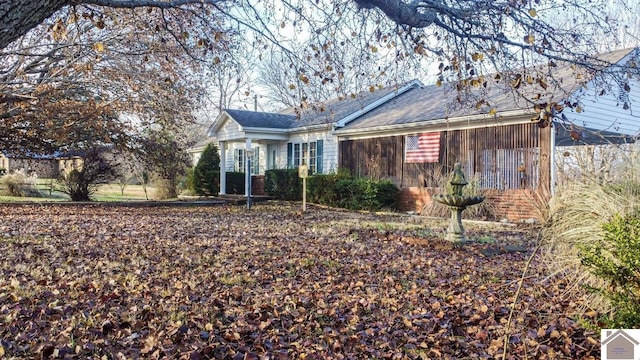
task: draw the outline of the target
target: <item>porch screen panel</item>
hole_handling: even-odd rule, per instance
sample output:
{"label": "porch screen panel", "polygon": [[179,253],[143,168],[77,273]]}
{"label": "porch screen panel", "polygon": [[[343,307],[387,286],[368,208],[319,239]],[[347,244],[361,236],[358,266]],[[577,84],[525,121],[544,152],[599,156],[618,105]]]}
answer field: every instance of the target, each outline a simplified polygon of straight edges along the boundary
{"label": "porch screen panel", "polygon": [[[532,188],[539,184],[540,172],[538,167],[539,159],[539,130],[536,124],[522,124],[447,131],[442,133],[443,139],[441,161],[438,165],[442,174],[446,176],[457,162],[461,163],[465,172],[469,178],[477,178],[482,188],[505,189]],[[404,176],[416,176],[409,171],[405,171]],[[428,180],[425,186],[440,186],[440,184],[430,184]],[[429,170],[438,173],[438,169],[433,168]]]}
{"label": "porch screen panel", "polygon": [[476,134],[477,140],[471,150],[476,153],[475,173],[480,176],[481,186],[485,188],[502,189],[535,188],[539,182],[538,154],[539,150],[538,127],[534,124],[519,124],[477,129]]}

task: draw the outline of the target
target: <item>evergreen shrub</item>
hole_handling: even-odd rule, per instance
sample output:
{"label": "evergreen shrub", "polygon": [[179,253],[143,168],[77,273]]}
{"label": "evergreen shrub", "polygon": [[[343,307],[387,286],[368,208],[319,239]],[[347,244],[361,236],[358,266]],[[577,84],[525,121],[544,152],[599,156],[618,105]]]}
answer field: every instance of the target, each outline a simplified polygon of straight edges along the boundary
{"label": "evergreen shrub", "polygon": [[298,176],[298,170],[294,168],[290,169],[270,169],[265,172],[265,193],[268,195],[280,200],[297,201],[302,199],[302,180]]}
{"label": "evergreen shrub", "polygon": [[315,203],[355,210],[367,210],[374,211],[391,207],[395,204],[399,190],[391,181],[386,179],[380,180],[374,180],[366,178],[356,178],[352,176],[347,172],[341,171],[335,174],[317,175],[309,178],[308,189],[309,201]]}
{"label": "evergreen shrub", "polygon": [[[245,194],[245,173],[241,172],[226,172],[226,194]],[[216,174],[217,178],[219,178],[219,173]]]}
{"label": "evergreen shrub", "polygon": [[602,227],[604,231],[604,236],[601,242],[583,244],[580,249],[581,263],[588,268],[590,272],[605,281],[603,287],[590,287],[590,290],[599,294],[611,303],[612,312],[609,317],[601,319],[607,328],[640,328],[640,213],[637,211],[625,216],[615,215],[611,221],[605,223]]}
{"label": "evergreen shrub", "polygon": [[193,170],[192,186],[196,194],[203,196],[216,196],[219,192],[219,176],[220,158],[217,146],[213,144],[208,144],[204,150],[197,164]]}

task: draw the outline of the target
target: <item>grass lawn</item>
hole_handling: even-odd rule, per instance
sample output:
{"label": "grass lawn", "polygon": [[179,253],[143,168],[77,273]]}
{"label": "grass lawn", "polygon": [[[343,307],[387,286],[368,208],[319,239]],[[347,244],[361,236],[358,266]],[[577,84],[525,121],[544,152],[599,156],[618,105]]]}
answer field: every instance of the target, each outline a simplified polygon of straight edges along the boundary
{"label": "grass lawn", "polygon": [[[94,201],[143,201],[147,199],[142,185],[136,185],[132,184],[126,185],[123,192],[118,184],[107,184],[99,186],[97,191],[93,196]],[[40,202],[63,201],[70,201],[69,197],[65,194],[55,190],[55,181],[52,185],[51,179],[37,179],[36,187],[42,196],[35,197],[31,196],[21,197],[17,197],[0,195],[0,202]],[[149,199],[152,199],[156,188],[148,184],[147,189]]]}
{"label": "grass lawn", "polygon": [[512,307],[525,264],[531,254],[535,230],[468,223],[468,236],[479,241],[463,246],[454,246],[442,240],[447,223],[412,216],[359,213],[315,208],[301,215],[299,204],[270,202],[257,204],[248,212],[243,206],[166,204],[132,203],[128,205],[101,203],[80,205],[38,204],[0,204],[0,358],[57,358],[128,359],[132,358],[217,359],[496,359],[506,350],[508,359],[600,358],[599,333],[583,328],[575,317],[581,298],[565,296],[566,282],[549,276],[534,258],[531,271],[524,278],[520,300]]}
{"label": "grass lawn", "polygon": [[[124,201],[143,200],[147,200],[142,185],[126,185],[123,192],[118,184],[106,184],[101,186],[100,187],[94,196],[97,201]],[[152,198],[155,191],[154,187],[150,185],[147,186],[148,198]]]}

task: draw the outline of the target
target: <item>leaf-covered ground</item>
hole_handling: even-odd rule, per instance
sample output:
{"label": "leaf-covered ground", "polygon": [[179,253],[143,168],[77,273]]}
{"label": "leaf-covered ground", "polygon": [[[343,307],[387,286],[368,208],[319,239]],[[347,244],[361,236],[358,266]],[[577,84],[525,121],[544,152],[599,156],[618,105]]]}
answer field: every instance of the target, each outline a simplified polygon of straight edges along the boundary
{"label": "leaf-covered ground", "polygon": [[[128,359],[132,358],[235,359],[378,359],[501,358],[505,331],[515,292],[536,235],[531,231],[468,226],[468,234],[479,242],[456,248],[442,240],[445,222],[398,215],[377,215],[313,208],[302,216],[293,205],[272,203],[255,205],[251,211],[231,206],[17,205],[0,205],[0,358],[79,358]],[[571,315],[579,304],[560,295],[566,285],[557,279],[548,279],[535,261],[527,276],[512,321],[506,358],[600,358],[599,336],[580,327]]]}

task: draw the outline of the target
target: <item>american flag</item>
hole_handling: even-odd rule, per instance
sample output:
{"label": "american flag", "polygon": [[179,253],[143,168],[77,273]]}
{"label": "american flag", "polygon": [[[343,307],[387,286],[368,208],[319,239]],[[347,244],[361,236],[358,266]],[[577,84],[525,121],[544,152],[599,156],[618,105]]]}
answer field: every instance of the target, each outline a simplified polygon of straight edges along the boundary
{"label": "american flag", "polygon": [[406,136],[406,142],[405,163],[412,163],[439,162],[440,132],[433,132],[431,133],[426,133]]}

